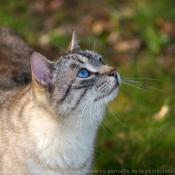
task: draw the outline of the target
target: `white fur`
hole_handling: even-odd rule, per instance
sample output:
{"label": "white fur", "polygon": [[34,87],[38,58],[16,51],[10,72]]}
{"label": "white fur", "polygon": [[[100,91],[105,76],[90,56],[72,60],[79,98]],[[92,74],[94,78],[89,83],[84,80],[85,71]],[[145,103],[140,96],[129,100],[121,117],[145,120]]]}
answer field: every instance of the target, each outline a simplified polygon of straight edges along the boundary
{"label": "white fur", "polygon": [[[51,170],[51,169],[55,169],[59,168],[63,169],[64,174],[69,171],[69,168],[75,172],[73,174],[77,174],[78,170],[83,172],[80,174],[85,174],[91,168],[91,164],[93,156],[93,149],[94,141],[97,129],[100,121],[95,114],[96,112],[93,106],[91,111],[87,110],[84,111],[82,116],[78,113],[74,113],[73,115],[66,119],[66,123],[61,126],[58,122],[57,124],[51,120],[47,120],[50,118],[49,114],[46,115],[46,111],[41,111],[37,112],[37,117],[35,111],[32,117],[36,118],[36,121],[34,120],[31,121],[31,128],[32,138],[36,138],[34,139],[37,140],[37,149],[35,153],[39,157],[41,161],[50,166],[52,168],[46,172],[48,175],[52,175],[56,172],[56,174],[62,174],[62,171],[55,171]],[[37,170],[41,175],[45,173],[45,169],[43,172],[43,168],[32,159],[29,162],[30,170],[35,174]],[[101,108],[100,114],[104,114],[104,108]],[[82,117],[81,119],[81,123],[77,125],[77,122],[80,122],[80,117]],[[93,127],[91,124],[90,117],[93,123]],[[81,169],[84,163],[86,166]],[[72,120],[73,117],[76,120]],[[40,120],[38,119],[42,116]],[[68,174],[72,173],[67,173]]]}
{"label": "white fur", "polygon": [[86,68],[90,71],[94,73],[98,72],[97,69],[96,69],[91,65],[87,63],[86,66]]}
{"label": "white fur", "polygon": [[[61,174],[79,174],[84,175],[88,172],[91,167],[92,160],[94,151],[93,147],[97,129],[101,121],[102,121],[105,110],[104,102],[112,100],[118,92],[118,88],[116,88],[111,94],[103,99],[102,103],[97,102],[93,103],[87,103],[87,106],[84,107],[84,111],[80,112],[74,112],[71,116],[67,116],[66,119],[60,122],[56,122],[52,120],[50,114],[43,110],[37,110],[30,114],[34,120],[31,120],[31,130],[32,138],[36,138],[34,139],[37,140],[36,145],[37,148],[34,153],[43,163],[42,167],[38,162],[38,164],[31,158],[28,162],[28,166],[30,167],[30,171],[34,174],[38,174],[42,175],[46,174],[48,175]],[[49,165],[50,169],[44,170],[43,169],[44,164],[48,166]],[[56,169],[63,169],[60,171],[56,171]],[[69,172],[71,168],[72,173]]]}

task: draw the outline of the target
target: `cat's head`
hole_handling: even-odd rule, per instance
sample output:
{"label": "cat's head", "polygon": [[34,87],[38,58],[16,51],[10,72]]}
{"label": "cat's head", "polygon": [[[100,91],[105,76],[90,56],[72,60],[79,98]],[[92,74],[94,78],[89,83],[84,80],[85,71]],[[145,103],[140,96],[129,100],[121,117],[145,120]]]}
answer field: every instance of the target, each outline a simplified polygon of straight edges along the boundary
{"label": "cat's head", "polygon": [[[102,56],[92,51],[82,50],[78,44],[75,34],[73,33],[72,40],[65,55],[59,58],[57,62],[53,62],[49,61],[43,56],[36,52],[31,55],[31,67],[33,76],[33,80],[35,95],[39,103],[45,103],[45,101],[56,110],[64,117],[74,115],[72,114],[79,115],[77,114],[84,115],[84,113],[94,116],[96,113],[104,113],[104,109],[107,103],[114,99],[118,92],[121,81],[119,74],[117,72],[116,68],[106,65],[102,60]],[[91,119],[95,121],[95,116]]]}

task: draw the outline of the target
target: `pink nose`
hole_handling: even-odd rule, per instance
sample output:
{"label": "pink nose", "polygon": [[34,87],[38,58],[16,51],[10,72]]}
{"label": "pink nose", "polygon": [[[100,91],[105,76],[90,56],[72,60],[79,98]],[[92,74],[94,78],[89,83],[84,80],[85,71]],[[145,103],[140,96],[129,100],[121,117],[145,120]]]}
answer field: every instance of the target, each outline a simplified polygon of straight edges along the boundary
{"label": "pink nose", "polygon": [[110,74],[108,75],[116,77],[117,75],[117,71],[118,70],[114,69],[110,72]]}

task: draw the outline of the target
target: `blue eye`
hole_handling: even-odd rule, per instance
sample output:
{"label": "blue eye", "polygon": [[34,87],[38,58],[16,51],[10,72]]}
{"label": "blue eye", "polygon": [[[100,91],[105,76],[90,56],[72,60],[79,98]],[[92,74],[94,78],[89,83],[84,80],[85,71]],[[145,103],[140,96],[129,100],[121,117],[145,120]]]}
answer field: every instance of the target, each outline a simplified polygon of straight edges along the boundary
{"label": "blue eye", "polygon": [[84,68],[83,68],[79,70],[78,75],[79,78],[85,78],[89,77],[89,72]]}

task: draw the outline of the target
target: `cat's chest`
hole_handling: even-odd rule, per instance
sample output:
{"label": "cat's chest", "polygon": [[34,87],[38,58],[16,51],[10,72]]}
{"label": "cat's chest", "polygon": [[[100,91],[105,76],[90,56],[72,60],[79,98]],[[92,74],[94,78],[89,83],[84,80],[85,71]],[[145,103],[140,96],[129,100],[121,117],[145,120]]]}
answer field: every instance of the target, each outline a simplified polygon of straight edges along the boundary
{"label": "cat's chest", "polygon": [[[44,129],[39,129],[35,130],[35,133],[33,137],[37,140],[37,144],[35,145],[36,149],[34,152],[34,155],[29,163],[31,168],[35,169],[37,165],[41,170],[47,167],[47,169],[61,169],[65,170],[70,169],[89,169],[92,161],[93,156],[93,150],[94,140],[96,132],[95,129],[91,128],[78,128],[71,126],[65,130],[64,129],[60,129],[48,122],[47,121],[47,125],[39,126]],[[35,161],[35,157],[40,157],[38,158],[40,159]],[[38,163],[38,162],[42,162],[43,163]]]}
{"label": "cat's chest", "polygon": [[[85,175],[88,170],[91,169],[91,164],[93,156],[93,149],[92,144],[90,147],[90,144],[85,141],[83,142],[81,138],[69,138],[71,137],[63,139],[53,142],[50,146],[41,152],[39,161],[36,161],[32,159],[28,162],[29,168],[30,166],[30,171],[36,172],[34,171],[37,169],[41,175],[45,173],[46,169],[48,175],[63,174],[70,174],[74,175],[78,174],[78,171]],[[71,170],[72,173],[68,172]]]}

